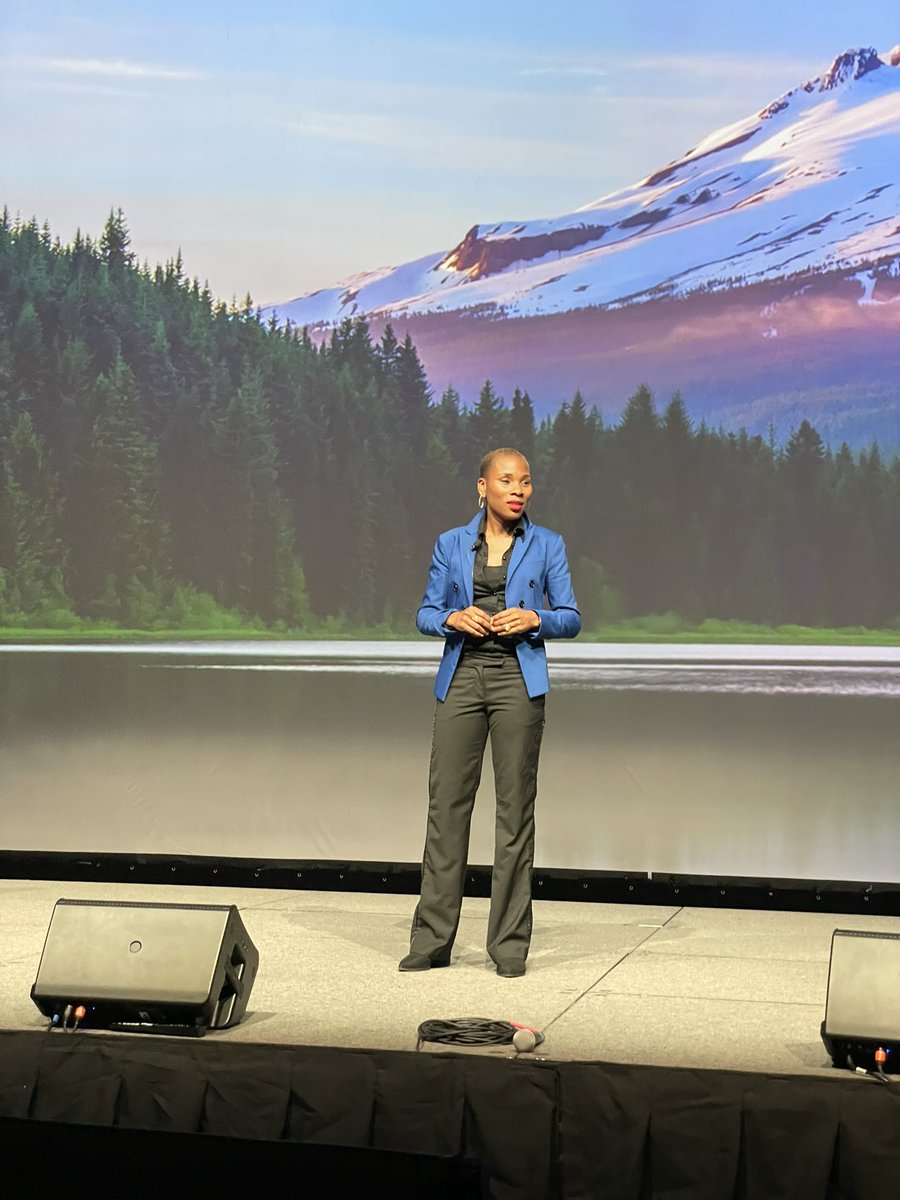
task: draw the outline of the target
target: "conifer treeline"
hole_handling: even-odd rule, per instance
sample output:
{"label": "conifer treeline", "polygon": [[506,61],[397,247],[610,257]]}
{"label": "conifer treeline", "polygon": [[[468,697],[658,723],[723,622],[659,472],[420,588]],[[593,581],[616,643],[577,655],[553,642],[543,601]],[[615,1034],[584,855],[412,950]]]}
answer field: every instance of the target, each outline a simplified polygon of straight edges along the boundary
{"label": "conifer treeline", "polygon": [[436,532],[468,519],[474,509],[476,466],[485,448],[511,443],[531,458],[536,481],[535,518],[565,533],[587,627],[636,615],[676,611],[689,620],[738,618],[766,623],[884,626],[900,614],[900,460],[886,465],[877,453],[830,452],[805,420],[783,449],[749,434],[694,429],[677,394],[660,415],[648,390],[640,387],[611,427],[577,395],[537,427],[528,393],[516,392],[507,405],[486,382],[476,406],[466,409],[452,388],[435,399],[410,338],[398,343],[390,328],[374,343],[363,321],[346,322],[320,347],[297,329],[261,322],[250,301],[229,309],[184,273],[180,258],[154,269],[135,263],[122,211],[111,214],[99,243],[80,236],[64,247],[34,222],[0,222],[0,625],[66,626],[88,617],[131,627],[214,628],[244,620],[297,629],[385,626],[409,631]]}

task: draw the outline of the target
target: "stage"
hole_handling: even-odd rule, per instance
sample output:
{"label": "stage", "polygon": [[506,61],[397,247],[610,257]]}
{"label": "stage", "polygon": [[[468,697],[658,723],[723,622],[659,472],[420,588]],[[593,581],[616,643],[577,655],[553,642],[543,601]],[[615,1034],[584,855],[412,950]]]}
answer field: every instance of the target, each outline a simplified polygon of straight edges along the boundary
{"label": "stage", "polygon": [[[467,899],[452,967],[419,974],[398,973],[414,900],[405,896],[0,880],[0,1110],[7,1142],[22,1147],[26,1131],[76,1125],[187,1134],[270,1143],[317,1144],[320,1153],[382,1154],[402,1195],[403,1155],[430,1161],[477,1167],[483,1192],[431,1179],[431,1193],[509,1197],[810,1197],[895,1197],[900,1166],[900,1106],[894,1089],[832,1068],[819,1037],[833,928],[900,931],[900,918],[537,901],[532,955],[524,978],[499,980],[485,956],[486,900]],[[200,1040],[104,1033],[50,1034],[29,997],[53,904],[57,898],[237,904],[261,959],[244,1023]],[[432,1045],[416,1050],[416,1027],[426,1019],[468,1016],[517,1021],[545,1032],[546,1041],[535,1054],[516,1056],[510,1047],[454,1050]]]}

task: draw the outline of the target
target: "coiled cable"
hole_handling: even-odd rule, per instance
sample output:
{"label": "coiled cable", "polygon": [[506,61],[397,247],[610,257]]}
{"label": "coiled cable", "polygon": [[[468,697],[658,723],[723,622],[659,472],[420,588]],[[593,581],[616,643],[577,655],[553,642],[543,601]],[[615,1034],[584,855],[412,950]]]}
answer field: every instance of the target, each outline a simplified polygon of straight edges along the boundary
{"label": "coiled cable", "polygon": [[514,1025],[509,1022],[476,1017],[426,1020],[419,1025],[417,1049],[422,1042],[433,1042],[452,1045],[475,1046],[511,1044],[519,1026]]}

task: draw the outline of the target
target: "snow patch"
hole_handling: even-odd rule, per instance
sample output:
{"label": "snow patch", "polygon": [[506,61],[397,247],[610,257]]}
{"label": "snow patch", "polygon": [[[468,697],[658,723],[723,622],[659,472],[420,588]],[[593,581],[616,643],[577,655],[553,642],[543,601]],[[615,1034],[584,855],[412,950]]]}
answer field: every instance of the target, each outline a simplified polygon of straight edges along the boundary
{"label": "snow patch", "polygon": [[[334,325],[349,315],[383,316],[454,312],[511,317],[558,313],[596,305],[617,308],[654,298],[720,290],[822,271],[852,272],[864,285],[863,303],[874,303],[872,265],[900,255],[900,178],[896,150],[900,128],[900,71],[889,70],[870,47],[839,55],[824,74],[785,93],[761,112],[713,132],[680,158],[635,184],[558,217],[475,225],[452,251],[445,250],[407,264],[357,275],[337,286],[276,306],[277,317],[302,325]],[[778,336],[773,325],[763,336]]]}

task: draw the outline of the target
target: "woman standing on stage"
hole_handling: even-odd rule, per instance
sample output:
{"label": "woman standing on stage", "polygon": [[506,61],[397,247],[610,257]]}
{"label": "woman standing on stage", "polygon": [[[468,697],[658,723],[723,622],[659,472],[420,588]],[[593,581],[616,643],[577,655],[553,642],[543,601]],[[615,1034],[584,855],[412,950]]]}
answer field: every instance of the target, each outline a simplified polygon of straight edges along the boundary
{"label": "woman standing on stage", "polygon": [[429,804],[420,901],[414,914],[409,953],[398,965],[402,972],[448,966],[461,910],[472,810],[480,778],[486,739],[490,733],[496,792],[496,825],[487,949],[501,977],[522,976],[531,938],[531,886],[537,768],[544,723],[544,699],[549,686],[544,639],[576,636],[581,626],[562,537],[530,521],[525,511],[533,489],[528,461],[517,450],[498,447],[483,457],[477,487],[481,511],[468,525],[443,532],[436,542],[426,591],[417,614],[417,627],[422,633],[446,639],[435,686],[436,704],[429,783]]}

